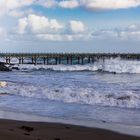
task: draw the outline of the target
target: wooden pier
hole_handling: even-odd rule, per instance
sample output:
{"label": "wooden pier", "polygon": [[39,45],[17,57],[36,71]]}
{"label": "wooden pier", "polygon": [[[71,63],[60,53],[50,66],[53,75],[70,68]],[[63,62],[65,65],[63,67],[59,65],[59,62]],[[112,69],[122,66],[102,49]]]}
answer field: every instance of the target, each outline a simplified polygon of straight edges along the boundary
{"label": "wooden pier", "polygon": [[[119,58],[127,60],[140,60],[140,54],[132,53],[133,54],[127,53],[128,54],[122,53],[0,53],[0,58],[2,58],[6,64],[11,64],[15,63],[22,64],[36,64],[34,65],[40,64],[49,65],[66,64],[81,64],[94,63],[94,62],[102,59],[104,62],[104,59],[116,58],[120,57]],[[12,61],[13,59],[18,61],[12,63]]]}

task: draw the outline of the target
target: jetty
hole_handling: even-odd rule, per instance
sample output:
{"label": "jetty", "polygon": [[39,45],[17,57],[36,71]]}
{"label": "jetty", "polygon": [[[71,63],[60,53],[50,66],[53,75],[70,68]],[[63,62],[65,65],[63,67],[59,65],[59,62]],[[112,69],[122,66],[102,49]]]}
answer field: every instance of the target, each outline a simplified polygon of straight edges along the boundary
{"label": "jetty", "polygon": [[[140,60],[140,54],[132,53],[0,53],[0,58],[3,59],[6,64],[11,64],[15,63],[22,64],[36,64],[34,65],[40,64],[49,65],[66,64],[81,64],[94,63],[94,62],[102,59],[103,61],[106,59],[115,58],[119,58],[127,60]],[[18,60],[14,62],[11,60]]]}

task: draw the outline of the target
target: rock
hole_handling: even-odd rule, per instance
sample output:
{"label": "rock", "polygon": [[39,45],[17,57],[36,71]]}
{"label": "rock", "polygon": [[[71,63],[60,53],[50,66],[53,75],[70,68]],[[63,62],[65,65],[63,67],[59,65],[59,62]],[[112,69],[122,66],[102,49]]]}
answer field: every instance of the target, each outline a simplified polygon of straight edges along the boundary
{"label": "rock", "polygon": [[5,94],[3,91],[1,94],[0,92],[0,96],[3,96],[8,95],[10,94],[5,92]]}
{"label": "rock", "polygon": [[5,67],[5,63],[1,62],[0,63],[0,71],[11,71],[11,69],[6,66]]}
{"label": "rock", "polygon": [[62,140],[59,138],[54,138],[54,140]]}
{"label": "rock", "polygon": [[17,67],[12,67],[13,70],[19,70],[19,68]]}
{"label": "rock", "polygon": [[0,87],[4,87],[8,85],[7,84],[5,81],[0,81]]}
{"label": "rock", "polygon": [[122,97],[118,97],[117,100],[130,100],[132,98],[129,96],[120,96]]}
{"label": "rock", "polygon": [[60,91],[56,89],[55,92],[59,92]]}
{"label": "rock", "polygon": [[20,129],[25,130],[23,131],[30,132],[34,130],[34,128],[33,127],[25,126],[21,126]]}

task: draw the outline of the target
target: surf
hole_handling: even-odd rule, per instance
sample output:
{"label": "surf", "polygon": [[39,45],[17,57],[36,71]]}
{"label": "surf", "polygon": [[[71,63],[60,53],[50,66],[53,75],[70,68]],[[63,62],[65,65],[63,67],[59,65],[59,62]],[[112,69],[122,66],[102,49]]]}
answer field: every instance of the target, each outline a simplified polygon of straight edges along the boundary
{"label": "surf", "polygon": [[45,65],[38,65],[28,64],[16,65],[12,66],[13,70],[16,66],[19,70],[23,71],[40,70],[48,70],[64,72],[69,71],[67,72],[80,71],[91,71],[96,72],[94,71],[103,72],[107,72],[117,74],[125,73],[140,74],[140,61],[136,60],[126,60],[119,58],[114,58],[116,59],[110,58],[112,59],[107,59],[103,60],[99,59],[99,60],[94,62],[93,64],[77,65]]}

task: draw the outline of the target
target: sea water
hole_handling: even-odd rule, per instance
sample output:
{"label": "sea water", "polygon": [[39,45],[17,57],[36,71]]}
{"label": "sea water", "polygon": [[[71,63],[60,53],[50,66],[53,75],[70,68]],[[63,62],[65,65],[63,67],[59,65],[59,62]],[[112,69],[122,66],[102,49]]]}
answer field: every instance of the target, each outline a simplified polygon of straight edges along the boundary
{"label": "sea water", "polygon": [[4,87],[0,87],[0,110],[27,114],[53,118],[60,119],[69,119],[92,122],[94,120],[113,123],[118,123],[130,125],[135,125],[140,126],[140,61],[132,60],[122,60],[119,58],[114,59],[107,59],[104,61],[100,60],[94,64],[76,65],[33,65],[29,64],[19,65],[18,64],[13,67],[19,67],[19,70],[14,70],[10,72],[0,72],[0,81],[6,81],[7,85]]}

